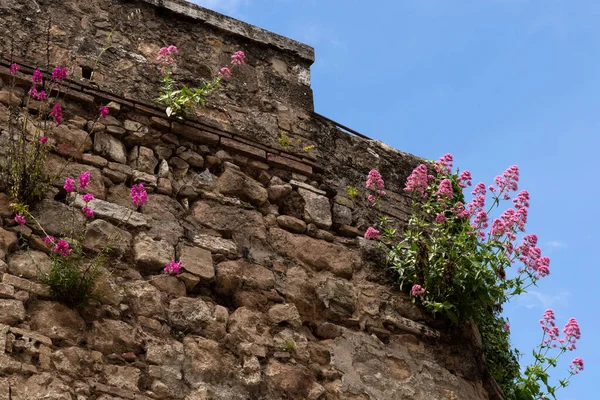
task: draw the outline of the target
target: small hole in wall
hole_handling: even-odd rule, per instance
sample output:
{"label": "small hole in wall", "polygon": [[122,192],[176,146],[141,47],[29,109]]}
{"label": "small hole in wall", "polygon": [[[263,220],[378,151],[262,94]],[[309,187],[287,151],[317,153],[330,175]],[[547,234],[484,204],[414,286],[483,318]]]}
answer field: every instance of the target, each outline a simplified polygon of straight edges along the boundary
{"label": "small hole in wall", "polygon": [[81,66],[81,73],[82,77],[86,79],[91,80],[93,72],[93,69],[90,67],[85,66]]}

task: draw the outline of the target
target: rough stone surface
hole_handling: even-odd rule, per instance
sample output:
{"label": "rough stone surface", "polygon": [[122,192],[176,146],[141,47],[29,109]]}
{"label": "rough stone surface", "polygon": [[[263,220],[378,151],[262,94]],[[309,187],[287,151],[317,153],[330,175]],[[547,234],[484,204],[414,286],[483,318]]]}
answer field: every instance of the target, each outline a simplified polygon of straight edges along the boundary
{"label": "rough stone surface", "polygon": [[329,229],[332,224],[332,217],[329,200],[324,196],[316,194],[313,192],[299,187],[298,192],[305,201],[304,218],[307,222],[313,223],[318,227],[324,229]]}
{"label": "rough stone surface", "polygon": [[219,178],[218,183],[220,191],[222,194],[230,196],[235,196],[252,203],[260,205],[265,203],[268,198],[267,190],[259,183],[246,175],[240,171],[230,167],[225,169],[225,171]]}
{"label": "rough stone surface", "polygon": [[2,311],[0,314],[0,324],[4,324],[11,325],[15,324],[25,319],[25,309],[22,302],[18,300],[6,299],[0,299],[0,308]]}
{"label": "rough stone surface", "polygon": [[[357,256],[345,247],[341,245],[329,243],[319,240],[314,239],[301,235],[295,235],[280,229],[271,229],[269,233],[269,239],[272,245],[281,253],[289,257],[298,259],[318,270],[326,269],[339,276],[347,278],[351,277],[355,266],[358,262]],[[306,249],[311,249],[311,251],[306,251]]]}
{"label": "rough stone surface", "polygon": [[183,262],[183,268],[189,272],[199,277],[204,280],[212,280],[215,275],[215,270],[213,264],[212,256],[210,251],[198,247],[182,245],[180,246],[178,251],[180,260]]}
{"label": "rough stone surface", "polygon": [[126,252],[131,246],[132,235],[128,232],[117,227],[106,221],[98,219],[93,221],[88,225],[85,233],[84,244],[85,248],[94,249],[110,248],[122,253]]}
{"label": "rough stone surface", "polygon": [[134,241],[134,250],[136,263],[143,268],[152,271],[157,271],[162,268],[174,258],[174,247],[164,240],[155,240],[145,234],[139,234]]}
{"label": "rough stone surface", "polygon": [[49,273],[51,269],[51,260],[45,253],[38,251],[20,251],[22,252],[14,253],[8,257],[8,270],[11,274],[28,279],[37,279]]}
{"label": "rough stone surface", "polygon": [[117,139],[109,134],[101,132],[96,132],[94,136],[94,151],[102,156],[119,163],[125,164],[127,161],[126,153],[126,149],[122,142]]}
{"label": "rough stone surface", "polygon": [[32,329],[54,340],[63,340],[75,344],[83,335],[85,331],[85,322],[78,312],[67,307],[59,303],[46,301],[35,303],[28,311],[30,314],[30,325]]}

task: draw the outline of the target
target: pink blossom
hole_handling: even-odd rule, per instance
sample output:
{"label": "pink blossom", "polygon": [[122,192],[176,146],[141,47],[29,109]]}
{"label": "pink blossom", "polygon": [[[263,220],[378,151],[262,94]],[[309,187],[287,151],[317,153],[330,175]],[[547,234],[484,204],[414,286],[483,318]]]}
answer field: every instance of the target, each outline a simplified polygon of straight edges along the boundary
{"label": "pink blossom", "polygon": [[36,93],[38,94],[35,97],[37,100],[42,101],[46,99],[47,99],[46,91],[42,90]]}
{"label": "pink blossom", "polygon": [[62,122],[62,111],[61,107],[59,103],[56,103],[53,108],[50,114],[54,119],[57,126],[59,126]]}
{"label": "pink blossom", "polygon": [[133,185],[130,192],[130,196],[132,200],[133,205],[137,206],[139,207],[143,205],[147,199],[147,193],[142,183],[140,183],[136,185]]}
{"label": "pink blossom", "polygon": [[461,202],[457,202],[451,210],[451,211],[455,213],[457,217],[462,218],[468,218],[470,215],[469,211],[465,209],[464,204]]}
{"label": "pink blossom", "polygon": [[517,209],[524,207],[528,207],[530,206],[529,202],[530,198],[530,196],[527,190],[522,190],[516,197],[513,201],[514,204]]}
{"label": "pink blossom", "polygon": [[79,183],[79,187],[82,189],[86,188],[89,183],[91,177],[91,173],[88,171],[82,171],[78,179]]}
{"label": "pink blossom", "polygon": [[470,214],[473,215],[482,210],[485,206],[485,195],[477,195],[476,197],[467,204],[467,210],[468,208]]}
{"label": "pink blossom", "polygon": [[86,204],[94,199],[94,194],[90,193],[86,193],[88,194],[83,195],[83,200]]}
{"label": "pink blossom", "polygon": [[174,274],[178,274],[180,271],[182,267],[182,261],[176,262],[173,260],[171,260],[170,263],[166,264],[163,270],[167,273]]}
{"label": "pink blossom", "polygon": [[26,221],[26,219],[23,215],[19,214],[17,214],[14,219],[18,224],[22,226],[25,225]]}
{"label": "pink blossom", "polygon": [[506,332],[509,332],[510,330],[510,325],[509,323],[505,323],[504,328],[503,326],[503,330]]}
{"label": "pink blossom", "polygon": [[232,59],[231,64],[234,65],[241,65],[245,64],[245,56],[244,52],[240,51],[238,51],[231,56]]}
{"label": "pink blossom", "polygon": [[163,74],[165,74],[170,71],[170,67],[175,61],[173,56],[178,53],[177,46],[171,45],[167,47],[162,47],[159,51],[159,55],[157,56],[156,61],[159,61],[161,65],[160,69]]}
{"label": "pink blossom", "polygon": [[447,219],[445,215],[442,213],[441,213],[437,215],[435,219],[436,222],[441,224],[445,223]]}
{"label": "pink blossom", "polygon": [[64,257],[67,257],[72,251],[69,246],[68,241],[67,243],[64,239],[60,239],[56,244],[53,250],[55,252]]}
{"label": "pink blossom", "polygon": [[462,172],[459,177],[458,179],[459,183],[460,188],[466,188],[466,186],[471,186],[472,184],[472,177],[470,171],[466,170],[467,171]]}
{"label": "pink blossom", "polygon": [[222,68],[221,68],[218,74],[218,76],[223,77],[227,79],[230,78],[231,74],[230,68],[224,67]]}
{"label": "pink blossom", "polygon": [[52,73],[52,79],[56,81],[61,81],[67,78],[67,67],[61,68],[60,66],[56,66]]}
{"label": "pink blossom", "polygon": [[473,221],[472,227],[475,229],[486,229],[488,226],[488,217],[487,213],[483,210],[480,210],[476,215]]}
{"label": "pink blossom", "polygon": [[434,167],[436,171],[443,174],[447,174],[451,171],[453,163],[453,158],[452,154],[448,153],[443,156],[435,163],[435,167]]}
{"label": "pink blossom", "polygon": [[83,208],[82,206],[82,211],[86,216],[91,218],[92,217],[94,216],[94,213],[92,209],[86,206],[84,206]]}
{"label": "pink blossom", "polygon": [[47,96],[44,90],[38,91],[36,87],[34,86],[28,91],[28,95],[33,99],[38,100],[44,100],[48,97]]}
{"label": "pink blossom", "polygon": [[109,112],[109,110],[108,108],[104,106],[100,106],[99,109],[99,114],[100,118],[104,119],[108,116]]}
{"label": "pink blossom", "polygon": [[444,197],[451,199],[453,198],[453,190],[451,181],[448,179],[443,179],[440,183],[438,189],[436,193],[437,196]]}
{"label": "pink blossom", "polygon": [[504,193],[504,199],[509,200],[510,198],[509,191],[518,191],[519,171],[518,166],[514,165],[502,173],[504,174],[495,177],[494,181],[497,186],[497,189],[490,186],[490,190],[495,191],[498,189],[499,193]]}
{"label": "pink blossom", "polygon": [[563,328],[563,332],[566,336],[566,341],[570,343],[570,350],[574,348],[575,342],[581,338],[581,333],[580,328],[576,319],[574,318],[570,318]]}
{"label": "pink blossom", "polygon": [[370,194],[369,196],[368,194],[367,200],[372,203],[374,203],[376,200],[375,196],[374,196]]}
{"label": "pink blossom", "polygon": [[380,231],[372,227],[369,227],[366,232],[364,236],[365,239],[370,240],[375,240],[379,239],[380,235]]}
{"label": "pink blossom", "polygon": [[472,195],[480,195],[485,196],[486,194],[486,188],[484,183],[483,182],[479,182],[475,187],[473,191],[472,190]]}
{"label": "pink blossom", "polygon": [[415,192],[425,196],[425,191],[428,185],[428,173],[427,168],[425,164],[419,164],[411,173],[407,179],[405,188],[404,189],[405,192]]}
{"label": "pink blossom", "polygon": [[40,138],[40,143],[44,144],[48,141],[48,137],[46,136],[42,136],[44,137]]}
{"label": "pink blossom", "polygon": [[374,169],[369,172],[368,177],[366,183],[366,187],[367,189],[378,190],[382,190],[386,187],[385,186],[384,182],[380,174],[377,170]]}
{"label": "pink blossom", "polygon": [[425,289],[420,285],[416,284],[412,286],[411,292],[414,297],[421,295],[425,293]]}
{"label": "pink blossom", "polygon": [[56,239],[52,236],[46,236],[43,240],[46,245],[54,244],[55,240]]}
{"label": "pink blossom", "polygon": [[15,73],[21,69],[19,65],[15,63],[13,63],[10,68],[10,73],[14,75]]}
{"label": "pink blossom", "polygon": [[73,178],[67,177],[69,178],[66,178],[64,186],[63,186],[66,191],[69,192],[69,193],[74,191],[75,189],[75,181]]}
{"label": "pink blossom", "polygon": [[584,370],[584,363],[581,357],[577,357],[573,359],[571,364],[570,367],[574,372],[576,374],[580,373],[579,372]]}
{"label": "pink blossom", "polygon": [[43,75],[41,71],[39,69],[35,69],[32,76],[32,81],[34,84],[35,85],[41,84],[43,79]]}

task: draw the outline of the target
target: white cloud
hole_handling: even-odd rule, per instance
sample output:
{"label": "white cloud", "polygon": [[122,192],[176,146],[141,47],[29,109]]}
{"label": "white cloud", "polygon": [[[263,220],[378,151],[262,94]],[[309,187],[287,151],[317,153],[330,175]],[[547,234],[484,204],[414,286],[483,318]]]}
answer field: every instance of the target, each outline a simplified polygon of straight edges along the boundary
{"label": "white cloud", "polygon": [[563,248],[567,247],[567,244],[564,242],[556,240],[554,240],[546,243],[547,246],[553,248],[557,249],[558,248]]}
{"label": "white cloud", "polygon": [[570,294],[568,291],[564,291],[554,294],[550,294],[534,291],[530,291],[517,297],[517,305],[523,307],[530,309],[536,308],[545,309],[557,307],[557,306],[564,307],[568,307],[568,299]]}
{"label": "white cloud", "polygon": [[230,14],[234,14],[238,12],[242,6],[244,6],[247,2],[247,0],[191,0],[196,4],[209,9]]}

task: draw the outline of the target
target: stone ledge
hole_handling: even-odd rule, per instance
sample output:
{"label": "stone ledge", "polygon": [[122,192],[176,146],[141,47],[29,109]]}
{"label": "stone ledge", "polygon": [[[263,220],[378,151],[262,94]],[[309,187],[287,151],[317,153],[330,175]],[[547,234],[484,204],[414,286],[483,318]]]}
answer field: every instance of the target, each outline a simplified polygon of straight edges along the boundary
{"label": "stone ledge", "polygon": [[315,59],[314,50],[312,47],[266,30],[224,15],[188,2],[183,0],[142,0],[145,2],[200,21],[217,28],[243,37],[255,42],[272,46],[295,54],[311,65]]}

